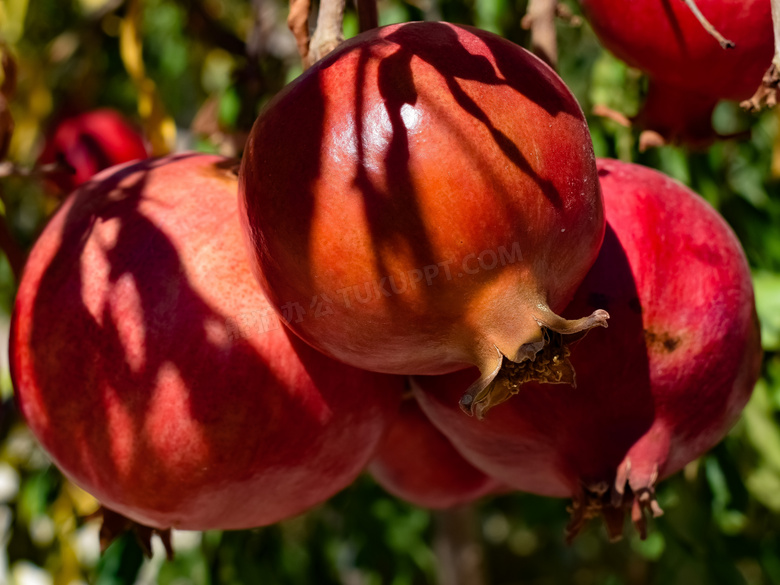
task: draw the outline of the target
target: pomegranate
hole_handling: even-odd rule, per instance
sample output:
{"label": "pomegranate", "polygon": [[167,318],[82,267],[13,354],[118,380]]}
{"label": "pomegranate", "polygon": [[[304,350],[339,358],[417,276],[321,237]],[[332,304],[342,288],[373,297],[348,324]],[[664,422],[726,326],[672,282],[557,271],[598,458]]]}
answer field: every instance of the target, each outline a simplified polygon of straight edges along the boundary
{"label": "pomegranate", "polygon": [[302,342],[284,328],[257,289],[242,240],[237,212],[234,162],[215,156],[184,154],[112,168],[72,193],[50,222],[31,252],[16,298],[10,341],[12,376],[20,409],[35,435],[65,475],[99,499],[108,508],[151,528],[236,529],[269,524],[306,510],[349,484],[366,466],[397,410],[404,387],[403,378],[366,372],[333,361]]}
{"label": "pomegranate", "polygon": [[47,141],[39,160],[43,164],[58,162],[64,163],[71,168],[73,172],[64,170],[46,175],[54,187],[66,194],[85,182],[101,170],[120,163],[147,158],[149,154],[142,135],[119,113],[110,109],[98,109],[64,119],[58,124]]}
{"label": "pomegranate", "polygon": [[448,439],[436,429],[423,413],[412,396],[402,402],[399,417],[390,428],[368,468],[375,480],[388,492],[417,506],[435,509],[443,509],[469,503],[485,495],[498,492],[502,486],[468,463],[456,450]]}
{"label": "pomegranate", "polygon": [[648,73],[650,81],[646,103],[638,118],[641,125],[658,132],[665,138],[697,143],[706,142],[714,137],[711,122],[712,113],[719,99],[740,100],[749,98],[759,86],[773,56],[773,38],[770,0],[696,0],[696,5],[706,20],[734,46],[726,49],[708,32],[685,2],[678,0],[580,0],[585,15],[604,46],[630,65]]}
{"label": "pomegranate", "polygon": [[[734,423],[751,392],[759,371],[761,351],[750,273],[740,244],[725,221],[702,199],[682,185],[656,171],[637,165],[602,159],[598,165],[607,218],[607,231],[599,257],[564,314],[601,308],[608,309],[614,322],[609,331],[593,330],[585,341],[571,346],[571,360],[577,370],[577,386],[539,387],[528,383],[516,397],[481,423],[459,416],[451,401],[479,374],[468,370],[443,376],[414,377],[413,388],[423,410],[471,464],[518,490],[551,496],[575,498],[570,533],[575,534],[587,518],[602,513],[612,536],[621,535],[623,512],[628,507],[640,531],[644,535],[647,510],[660,514],[653,492],[657,481],[675,472],[717,443]],[[508,379],[506,392],[516,392]]]}
{"label": "pomegranate", "polygon": [[242,217],[254,256],[256,274],[267,297],[292,330],[321,351],[347,363],[374,371],[401,374],[440,374],[476,365],[483,375],[461,399],[465,410],[481,415],[496,402],[490,383],[504,363],[522,363],[523,376],[549,382],[568,382],[574,377],[560,350],[560,336],[607,323],[604,311],[568,322],[558,316],[595,259],[603,236],[604,219],[591,141],[580,107],[563,83],[547,65],[523,49],[495,35],[469,27],[434,22],[399,24],[366,32],[346,42],[287,87],[259,116],[248,139],[239,177]]}

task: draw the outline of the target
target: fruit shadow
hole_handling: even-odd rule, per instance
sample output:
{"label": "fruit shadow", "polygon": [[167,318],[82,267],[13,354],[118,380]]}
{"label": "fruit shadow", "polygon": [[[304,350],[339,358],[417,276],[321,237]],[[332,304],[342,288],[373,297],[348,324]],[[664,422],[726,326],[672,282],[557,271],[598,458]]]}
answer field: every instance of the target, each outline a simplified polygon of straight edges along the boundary
{"label": "fruit shadow", "polygon": [[[61,241],[43,273],[32,307],[31,340],[39,397],[22,406],[46,408],[42,442],[66,471],[80,470],[82,475],[70,476],[77,483],[90,486],[135,485],[122,503],[168,511],[204,503],[186,501],[190,493],[210,493],[224,482],[223,474],[203,466],[209,462],[238,481],[250,479],[262,460],[268,469],[284,468],[286,454],[314,449],[339,394],[321,365],[304,365],[312,382],[323,390],[321,398],[286,390],[283,366],[300,367],[286,350],[290,342],[302,356],[315,351],[298,340],[280,341],[279,336],[291,337],[284,328],[226,339],[226,329],[239,315],[208,304],[190,282],[194,253],[188,251],[189,266],[180,255],[181,241],[175,243],[166,234],[166,217],[152,221],[141,206],[150,204],[144,172],[131,182],[126,180],[140,165],[131,165],[109,177],[88,184],[75,193],[61,225]],[[249,313],[266,306],[252,279],[243,245],[239,245],[240,257],[224,254],[224,265],[214,266],[210,276],[223,279],[237,272],[252,285],[252,295],[245,302],[227,298],[221,306]],[[235,196],[230,196],[223,207],[216,207],[214,198],[203,198],[215,218],[214,241],[233,243],[239,235]],[[149,169],[194,155],[180,155],[160,161],[143,162]],[[296,422],[296,432],[276,432],[292,415]],[[116,222],[115,238],[105,237],[104,222]],[[261,441],[267,437],[287,437],[285,446]],[[217,516],[223,504],[240,511],[232,502],[211,502]],[[171,209],[170,223],[190,221]],[[163,196],[157,195],[153,205],[172,205]],[[233,294],[240,295],[249,287],[240,282]],[[104,270],[109,274],[87,274],[86,270]],[[138,328],[130,328],[125,321],[139,321]],[[106,265],[93,262],[96,252]],[[63,427],[73,434],[65,442]]]}

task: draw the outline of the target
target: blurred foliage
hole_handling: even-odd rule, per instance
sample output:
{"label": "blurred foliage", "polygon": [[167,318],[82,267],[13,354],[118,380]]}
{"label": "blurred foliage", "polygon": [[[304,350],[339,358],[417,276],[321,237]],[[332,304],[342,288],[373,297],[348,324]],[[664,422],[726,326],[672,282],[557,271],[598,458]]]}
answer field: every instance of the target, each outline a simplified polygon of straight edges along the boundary
{"label": "blurred foliage", "polygon": [[[780,240],[780,139],[777,131],[779,110],[752,117],[726,102],[716,110],[715,126],[722,134],[749,133],[748,140],[722,142],[701,153],[670,146],[639,154],[636,133],[610,120],[589,116],[596,154],[639,162],[659,169],[689,185],[719,209],[738,234],[753,268],[765,355],[764,374],[738,426],[716,449],[661,485],[659,499],[667,514],[654,522],[646,542],[632,535],[615,544],[608,543],[602,528],[594,523],[568,547],[562,537],[567,518],[564,501],[514,494],[488,499],[476,508],[491,584],[658,585],[780,585]],[[301,72],[294,41],[285,26],[286,4],[275,0],[0,0],[0,39],[9,45],[19,65],[18,89],[10,106],[16,125],[8,158],[21,165],[33,165],[49,127],[64,116],[99,106],[116,107],[138,123],[157,152],[186,148],[233,153],[265,101]],[[4,401],[0,426],[0,583],[29,584],[280,584],[414,585],[436,583],[436,515],[389,497],[367,476],[309,514],[266,528],[241,532],[174,533],[175,560],[166,561],[159,542],[153,559],[146,559],[132,537],[122,538],[99,555],[97,523],[86,518],[97,506],[92,498],[65,480],[49,462],[14,410],[6,354],[2,349],[0,384]],[[597,102],[630,115],[637,111],[646,87],[644,78],[602,50],[588,27],[559,22],[560,72],[588,114]],[[526,0],[380,0],[381,24],[428,18],[475,24],[526,46],[528,34],[520,28]],[[36,179],[12,177],[1,180],[2,219],[24,248],[28,248],[57,202]],[[0,324],[6,330],[16,282],[6,259],[0,259]],[[350,5],[344,22],[347,37],[357,33],[357,17]]]}

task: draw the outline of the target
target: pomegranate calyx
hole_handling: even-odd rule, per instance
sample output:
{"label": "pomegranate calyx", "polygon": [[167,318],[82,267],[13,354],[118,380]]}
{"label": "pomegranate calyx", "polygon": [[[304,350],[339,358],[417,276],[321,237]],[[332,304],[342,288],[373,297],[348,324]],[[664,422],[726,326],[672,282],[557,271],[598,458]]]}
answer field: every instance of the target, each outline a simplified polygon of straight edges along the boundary
{"label": "pomegranate calyx", "polygon": [[568,320],[555,314],[543,305],[539,305],[538,308],[546,312],[544,317],[535,317],[536,322],[542,327],[560,334],[569,336],[581,333],[583,334],[594,327],[599,326],[606,328],[608,327],[609,314],[604,309],[598,309],[588,316],[573,320]]}
{"label": "pomegranate calyx", "polygon": [[[487,375],[483,375],[469,387],[460,399],[459,404],[462,410],[470,416],[477,415],[481,420],[480,411],[476,410],[479,404],[490,397],[492,386],[503,366],[505,356],[501,352],[498,347],[494,346],[497,355],[497,359],[492,370]],[[509,396],[500,401],[505,401]]]}
{"label": "pomegranate calyx", "polygon": [[531,381],[553,384],[568,384],[576,387],[576,378],[574,369],[569,359],[570,352],[568,345],[580,339],[592,328],[598,326],[607,327],[608,313],[600,309],[585,317],[574,320],[567,320],[555,314],[542,304],[537,307],[544,312],[544,317],[533,317],[540,328],[540,339],[522,345],[513,358],[506,357],[497,347],[498,359],[494,367],[488,375],[483,376],[468,388],[460,400],[460,406],[467,414],[476,416],[479,420],[483,420],[489,410],[506,401],[519,392],[521,385]]}
{"label": "pomegranate calyx", "polygon": [[579,495],[574,498],[568,510],[571,515],[570,521],[566,528],[566,537],[568,544],[576,537],[589,520],[601,517],[605,525],[610,541],[615,542],[622,539],[625,514],[630,509],[633,523],[642,541],[647,537],[647,519],[649,515],[656,518],[662,516],[664,512],[656,500],[655,491],[655,483],[658,477],[658,466],[654,466],[653,471],[641,487],[631,488],[631,462],[627,457],[617,470],[615,481],[611,487],[605,482],[599,482],[583,486]]}
{"label": "pomegranate calyx", "polygon": [[164,546],[168,561],[173,560],[174,554],[171,542],[171,530],[154,528],[136,522],[116,512],[101,506],[97,511],[87,517],[89,519],[100,517],[102,521],[99,535],[101,555],[116,540],[126,532],[132,531],[145,556],[152,558],[152,549],[151,540],[154,533],[159,536]]}

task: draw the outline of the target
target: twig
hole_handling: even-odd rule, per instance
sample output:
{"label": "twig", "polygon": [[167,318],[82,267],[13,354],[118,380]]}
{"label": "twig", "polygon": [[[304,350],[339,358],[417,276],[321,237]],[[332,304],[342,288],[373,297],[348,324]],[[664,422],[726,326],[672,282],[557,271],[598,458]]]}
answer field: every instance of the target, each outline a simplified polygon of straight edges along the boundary
{"label": "twig", "polygon": [[66,171],[73,172],[70,167],[59,162],[57,162],[31,167],[21,167],[10,161],[2,161],[0,164],[0,178],[4,178],[12,176],[23,177],[44,177],[50,174]]}
{"label": "twig", "polygon": [[743,109],[752,112],[758,112],[765,106],[770,108],[775,106],[777,102],[777,91],[780,86],[780,0],[771,0],[771,5],[774,33],[774,44],[775,50],[772,63],[763,78],[761,84],[754,95],[749,99],[744,101],[740,104]]}
{"label": "twig", "polygon": [[378,15],[377,0],[356,0],[359,24],[359,31],[364,32],[378,27]]}
{"label": "twig", "polygon": [[659,148],[668,144],[667,140],[658,132],[653,130],[645,130],[640,133],[638,144],[638,148],[641,153],[643,153],[650,149]]}
{"label": "twig", "polygon": [[570,7],[565,4],[558,2],[556,6],[556,16],[567,24],[572,27],[580,27],[583,23],[582,17],[573,13]]}
{"label": "twig", "polygon": [[309,22],[310,0],[290,0],[290,5],[287,23],[296,40],[298,50],[305,67],[308,61],[309,47]]}
{"label": "twig", "polygon": [[593,106],[592,113],[596,116],[609,119],[627,128],[631,128],[633,125],[630,119],[626,115],[603,104],[596,104]]}
{"label": "twig", "polygon": [[458,507],[436,513],[435,518],[436,522],[435,526],[434,549],[437,558],[438,580],[438,585],[485,585],[484,553],[479,532],[478,520],[473,506]]}
{"label": "twig", "polygon": [[344,40],[343,29],[343,20],[345,8],[345,0],[320,0],[317,24],[309,45],[309,53],[307,59],[307,66],[311,66],[333,50]]}
{"label": "twig", "polygon": [[531,51],[555,69],[558,60],[557,37],[555,22],[558,0],[530,0],[526,15],[522,18],[521,26],[525,29],[531,31]]}
{"label": "twig", "polygon": [[706,31],[717,40],[723,49],[731,49],[736,47],[735,43],[725,38],[706,18],[701,12],[694,0],[683,0]]}

